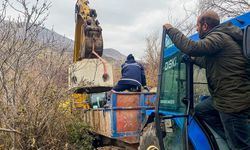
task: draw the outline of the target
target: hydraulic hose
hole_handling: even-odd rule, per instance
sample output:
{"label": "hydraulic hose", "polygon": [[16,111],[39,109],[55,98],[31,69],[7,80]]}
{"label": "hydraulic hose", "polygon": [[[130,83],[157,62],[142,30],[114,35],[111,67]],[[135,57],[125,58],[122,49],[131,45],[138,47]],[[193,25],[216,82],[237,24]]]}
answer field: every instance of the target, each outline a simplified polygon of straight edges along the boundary
{"label": "hydraulic hose", "polygon": [[95,43],[96,41],[94,35],[93,37],[93,41],[92,44],[93,42],[92,47],[92,52],[97,58],[101,60],[102,63],[104,68],[104,72],[103,76],[102,76],[104,81],[106,81],[108,78],[107,70],[106,65],[106,61],[98,55],[95,51]]}

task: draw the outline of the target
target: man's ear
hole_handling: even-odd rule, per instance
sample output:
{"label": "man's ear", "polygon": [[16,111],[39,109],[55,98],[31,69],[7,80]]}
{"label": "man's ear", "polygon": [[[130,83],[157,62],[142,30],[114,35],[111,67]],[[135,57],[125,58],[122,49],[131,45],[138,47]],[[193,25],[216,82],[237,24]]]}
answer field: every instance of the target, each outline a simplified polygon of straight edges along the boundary
{"label": "man's ear", "polygon": [[202,26],[202,30],[206,32],[209,30],[207,22],[206,24],[205,22]]}

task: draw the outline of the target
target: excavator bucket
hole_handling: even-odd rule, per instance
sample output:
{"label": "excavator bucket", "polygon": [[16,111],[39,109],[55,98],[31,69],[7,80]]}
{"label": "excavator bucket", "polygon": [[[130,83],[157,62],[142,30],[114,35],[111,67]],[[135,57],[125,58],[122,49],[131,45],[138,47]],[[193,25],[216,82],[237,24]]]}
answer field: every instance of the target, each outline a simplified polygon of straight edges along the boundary
{"label": "excavator bucket", "polygon": [[75,33],[74,51],[73,62],[74,62],[69,68],[69,90],[73,91],[73,93],[90,93],[106,91],[110,90],[113,86],[113,82],[112,65],[107,62],[101,57],[103,53],[103,46],[102,29],[99,25],[97,18],[96,20],[97,15],[95,10],[89,8],[88,4],[88,0],[77,0],[75,11],[75,22],[76,20]]}
{"label": "excavator bucket", "polygon": [[85,42],[83,41],[86,45],[81,47],[81,58],[97,58],[97,56],[93,54],[93,50],[94,51],[100,56],[102,56],[103,52],[103,44],[102,31],[101,27],[95,26],[87,26],[85,29]]}
{"label": "excavator bucket", "polygon": [[[75,34],[74,53],[74,62],[84,59],[97,58],[96,53],[97,54],[102,57],[103,50],[103,46],[102,29],[99,25],[98,19],[97,21],[96,19],[97,15],[95,10],[94,9],[90,9],[86,2],[88,1],[84,0],[78,0],[76,4],[75,10],[76,20]],[[94,50],[96,54],[94,54],[93,52]]]}

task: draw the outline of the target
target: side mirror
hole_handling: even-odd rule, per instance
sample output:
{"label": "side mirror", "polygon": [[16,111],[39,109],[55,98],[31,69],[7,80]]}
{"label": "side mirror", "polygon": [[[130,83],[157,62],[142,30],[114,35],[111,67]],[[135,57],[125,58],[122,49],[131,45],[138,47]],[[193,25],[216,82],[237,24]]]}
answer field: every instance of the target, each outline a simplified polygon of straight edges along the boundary
{"label": "side mirror", "polygon": [[243,53],[245,57],[249,60],[250,60],[250,25],[249,25],[245,28],[243,38]]}

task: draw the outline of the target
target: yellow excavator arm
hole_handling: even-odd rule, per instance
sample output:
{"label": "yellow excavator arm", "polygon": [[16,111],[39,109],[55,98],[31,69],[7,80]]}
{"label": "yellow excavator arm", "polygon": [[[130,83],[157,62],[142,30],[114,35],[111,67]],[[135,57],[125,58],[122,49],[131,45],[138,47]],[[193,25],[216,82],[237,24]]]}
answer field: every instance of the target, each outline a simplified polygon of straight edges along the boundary
{"label": "yellow excavator arm", "polygon": [[75,28],[75,35],[74,48],[73,63],[69,67],[69,90],[79,94],[84,93],[90,93],[101,92],[106,91],[111,89],[113,85],[113,72],[112,65],[103,58],[101,57],[103,53],[103,46],[102,29],[99,25],[99,23],[97,19],[97,15],[95,10],[90,8],[87,0],[77,0],[75,7],[75,19],[76,23]]}
{"label": "yellow excavator arm", "polygon": [[69,106],[70,101],[73,107],[71,108],[76,109],[80,108],[85,109],[89,109],[89,105],[87,101],[89,93],[97,93],[109,91],[113,85],[113,73],[112,64],[106,61],[101,57],[103,52],[103,46],[102,29],[99,25],[97,18],[96,20],[97,15],[95,10],[90,8],[88,4],[88,0],[77,0],[75,7],[75,35],[74,48],[73,63],[69,67],[69,89],[72,93],[69,102],[65,103],[64,107]]}
{"label": "yellow excavator arm", "polygon": [[88,3],[88,0],[78,0],[76,5],[78,5],[79,11],[79,13],[78,13],[82,18],[87,19],[88,16],[90,16],[90,7],[88,5],[89,1]]}
{"label": "yellow excavator arm", "polygon": [[77,0],[75,8],[75,19],[76,23],[75,28],[75,34],[74,51],[73,62],[75,62],[86,58],[88,59],[92,58],[96,58],[102,56],[103,50],[103,46],[102,29],[99,25],[99,23],[97,19],[96,20],[97,15],[95,10],[90,8],[88,5],[88,0]]}

